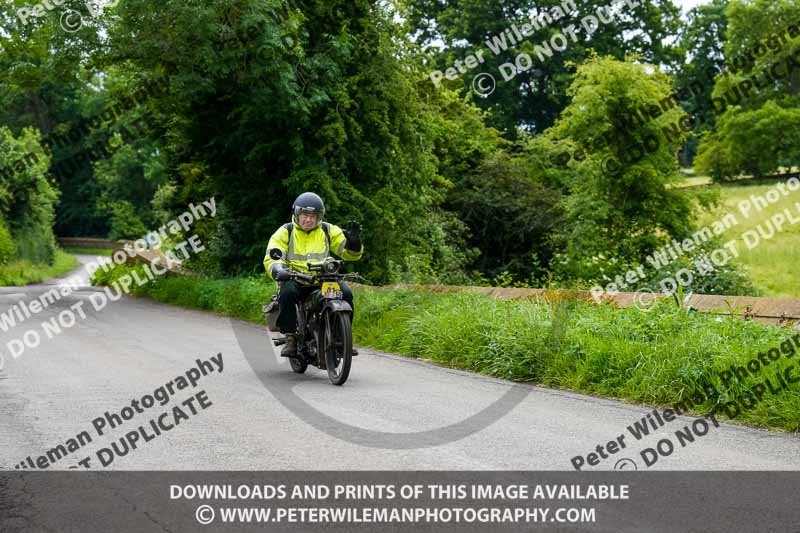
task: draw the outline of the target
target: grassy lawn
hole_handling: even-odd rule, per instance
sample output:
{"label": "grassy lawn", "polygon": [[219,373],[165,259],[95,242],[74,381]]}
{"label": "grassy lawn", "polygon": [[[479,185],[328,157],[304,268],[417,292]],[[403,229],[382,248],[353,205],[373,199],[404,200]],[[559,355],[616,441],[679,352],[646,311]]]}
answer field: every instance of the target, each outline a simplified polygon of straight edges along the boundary
{"label": "grassy lawn", "polygon": [[0,265],[0,286],[22,286],[43,281],[49,279],[63,275],[75,269],[79,266],[78,260],[72,255],[61,250],[57,250],[54,265],[46,265],[25,260],[19,260],[11,262],[5,265]]}
{"label": "grassy lawn", "polygon": [[65,248],[64,251],[70,254],[85,255],[112,256],[113,250],[111,249],[87,248]]}
{"label": "grassy lawn", "polygon": [[[692,168],[681,168],[680,172],[684,179],[675,187],[679,188],[697,186],[711,185],[713,181],[710,176],[706,175],[697,176]],[[799,167],[781,167],[775,172],[779,174],[788,173],[797,171]],[[752,175],[745,175],[743,174],[733,180],[747,180],[752,179]]]}
{"label": "grassy lawn", "polygon": [[684,179],[680,183],[675,186],[679,188],[705,185],[709,185],[713,182],[709,176],[696,176],[693,169],[689,168],[681,168],[680,171]]}
{"label": "grassy lawn", "polygon": [[677,187],[681,188],[686,187],[704,186],[712,184],[711,178],[707,176],[700,176],[698,177],[686,177]]}
{"label": "grassy lawn", "polygon": [[723,234],[726,241],[737,237],[737,248],[741,254],[738,260],[747,270],[757,287],[763,290],[765,295],[775,297],[800,298],[800,273],[797,268],[800,263],[800,224],[790,225],[787,221],[782,231],[768,240],[762,238],[760,243],[749,251],[741,237],[746,230],[755,230],[760,223],[767,232],[766,222],[774,215],[788,208],[795,218],[800,215],[794,207],[795,202],[800,202],[800,190],[783,197],[777,202],[758,212],[752,209],[748,219],[744,217],[737,207],[739,202],[749,199],[751,195],[764,196],[773,185],[763,184],[755,185],[726,185],[722,187],[722,204],[713,214],[704,214],[699,223],[704,225],[716,220],[725,213],[732,212],[740,223]]}
{"label": "grassy lawn", "polygon": [[[778,346],[793,334],[788,330],[739,319],[685,312],[667,300],[646,314],[633,307],[625,309],[579,303],[546,304],[527,301],[503,301],[472,292],[441,294],[423,290],[354,287],[356,314],[353,333],[357,344],[502,378],[648,404],[670,407],[696,397],[703,384],[712,384],[720,393],[691,403],[691,411],[703,416],[724,403],[747,398],[756,381],[760,383],[768,374],[751,376],[724,387],[718,375],[733,364],[742,366],[759,353]],[[133,285],[134,294],[185,307],[208,310],[264,325],[261,308],[275,288],[265,277],[219,279],[165,275],[140,287]],[[777,394],[764,395],[762,401],[733,417],[737,422],[792,431],[800,430],[800,384]],[[137,267],[117,266],[92,281],[97,284],[110,284]],[[786,368],[796,362],[787,355],[774,365]]]}

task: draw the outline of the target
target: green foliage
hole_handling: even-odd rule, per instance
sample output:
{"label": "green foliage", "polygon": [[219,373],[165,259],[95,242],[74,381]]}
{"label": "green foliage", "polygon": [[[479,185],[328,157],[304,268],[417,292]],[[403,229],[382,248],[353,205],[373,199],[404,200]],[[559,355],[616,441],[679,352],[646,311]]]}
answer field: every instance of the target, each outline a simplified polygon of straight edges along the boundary
{"label": "green foliage", "polygon": [[[56,227],[59,234],[100,235],[103,226],[94,213],[95,187],[92,181],[91,158],[84,152],[83,143],[88,130],[81,126],[84,115],[97,100],[98,89],[103,83],[88,84],[93,57],[101,48],[101,38],[96,24],[85,16],[83,29],[75,33],[66,32],[60,25],[60,17],[63,11],[70,9],[85,13],[86,5],[82,0],[67,0],[41,17],[31,17],[29,24],[22,24],[15,12],[20,7],[31,7],[36,3],[5,2],[0,5],[0,16],[5,31],[0,53],[0,124],[6,126],[16,135],[20,135],[24,128],[31,127],[41,132],[41,145],[47,145],[49,169],[56,181],[51,184],[60,191],[62,200],[56,207]],[[22,248],[40,250],[50,247],[38,245]],[[27,152],[26,159],[36,154],[35,150]],[[64,169],[61,173],[54,170],[63,165]]]}
{"label": "green foliage", "polygon": [[[647,314],[632,308],[622,309],[584,304],[547,304],[513,301],[498,301],[486,296],[466,293],[442,295],[422,291],[381,289],[356,291],[356,306],[359,311],[355,332],[356,342],[380,349],[428,359],[441,364],[514,380],[524,381],[649,404],[671,406],[689,397],[706,382],[721,388],[717,373],[735,364],[741,366],[758,353],[777,345],[787,337],[786,330],[733,319],[698,313],[687,313],[670,301],[661,302]],[[791,390],[768,398],[755,408],[742,414],[738,420],[751,424],[796,431],[800,426],[796,405],[800,397],[800,390]],[[741,397],[752,384],[742,383],[730,388],[724,401]],[[707,414],[715,405],[713,399],[693,408],[697,414]]]}
{"label": "green foliage", "polygon": [[[569,92],[573,99],[547,136],[562,149],[573,153],[566,195],[563,204],[567,221],[562,235],[565,251],[554,266],[562,279],[590,279],[600,274],[593,266],[599,257],[617,257],[621,263],[640,262],[661,243],[687,235],[690,229],[691,204],[687,195],[672,186],[681,180],[675,155],[685,136],[685,131],[677,135],[671,133],[686,114],[672,102],[670,80],[651,65],[619,61],[609,58],[593,58],[579,68]],[[655,108],[658,116],[635,123],[637,114]],[[609,161],[621,162],[619,171],[608,165]]]}
{"label": "green foliage", "polygon": [[733,163],[733,156],[729,151],[731,146],[722,143],[719,136],[716,132],[706,131],[701,137],[696,156],[694,160],[694,172],[709,175],[713,181],[719,183],[736,177],[740,175],[741,169],[736,167]]}
{"label": "green foliage", "polygon": [[111,212],[111,227],[107,238],[114,240],[119,240],[128,239],[133,240],[141,238],[147,233],[148,229],[136,213],[132,204],[126,201],[120,201],[109,204]]}
{"label": "green foliage", "polygon": [[[408,34],[415,35],[419,43],[427,48],[426,84],[433,86],[428,74],[435,69],[443,71],[471,54],[482,51],[485,63],[452,83],[445,80],[445,86],[458,90],[465,95],[471,94],[473,78],[480,72],[492,73],[498,80],[497,89],[487,98],[475,98],[476,105],[491,112],[489,123],[510,139],[516,139],[520,130],[541,133],[553,124],[561,111],[568,106],[570,99],[567,92],[574,72],[573,65],[582,63],[595,52],[622,60],[626,55],[636,54],[655,64],[674,65],[681,56],[675,46],[667,45],[669,35],[676,35],[680,22],[680,9],[670,0],[641,1],[635,9],[624,8],[625,13],[589,35],[580,22],[586,16],[597,16],[597,8],[609,5],[607,0],[576,1],[576,12],[554,21],[550,26],[537,31],[517,44],[506,38],[507,50],[495,56],[485,42],[516,25],[521,28],[529,13],[551,12],[564,4],[559,0],[502,0],[490,2],[479,0],[436,1],[432,0],[411,0],[402,4]],[[575,42],[570,36],[568,48],[540,61],[533,48],[570,26],[574,26]],[[506,82],[500,77],[499,64],[514,62],[519,53],[528,53],[534,60],[533,68]]]}
{"label": "green foliage", "polygon": [[[798,19],[796,1],[715,1],[691,11],[678,42],[679,10],[671,0],[643,2],[590,36],[579,23],[567,49],[539,62],[532,47],[609,3],[603,0],[577,2],[577,11],[494,57],[484,43],[534,13],[562,6],[560,0],[432,1],[314,0],[300,3],[277,0],[225,0],[201,3],[142,1],[121,3],[71,35],[58,26],[62,9],[85,9],[81,0],[66,0],[63,6],[23,27],[8,4],[0,7],[0,16],[10,25],[11,37],[3,41],[0,74],[0,121],[17,140],[29,126],[42,133],[39,142],[0,155],[0,168],[23,165],[37,176],[53,175],[49,187],[61,189],[61,200],[49,199],[44,179],[13,188],[18,198],[43,186],[26,217],[2,211],[5,194],[0,189],[0,217],[6,220],[18,253],[45,261],[53,255],[52,225],[58,234],[136,238],[194,204],[215,195],[219,215],[198,221],[193,229],[208,248],[186,264],[194,271],[210,275],[261,274],[265,241],[289,216],[291,201],[301,192],[314,189],[326,200],[329,222],[361,221],[367,253],[354,268],[373,282],[494,283],[507,285],[582,284],[637,262],[654,247],[688,232],[691,209],[684,194],[675,189],[677,153],[687,142],[686,130],[676,134],[682,111],[670,102],[659,117],[637,126],[630,119],[632,112],[667,101],[671,86],[685,89],[708,70],[751,50],[758,40]],[[702,134],[697,167],[721,179],[745,172],[759,175],[797,160],[799,72],[757,92],[715,122],[711,102],[790,51],[772,46],[766,56],[681,103],[699,118],[684,153],[691,154]],[[473,74],[435,89],[428,75],[481,48],[485,53],[484,71],[491,72],[523,51],[534,57],[534,68],[504,83],[489,98],[476,99],[470,90]],[[732,273],[709,284],[710,289],[746,290],[745,280]],[[633,148],[656,138],[657,149],[632,158]],[[623,162],[619,173],[603,167],[611,159]],[[675,84],[649,64],[666,66]],[[442,45],[439,53],[421,46]]]}
{"label": "green foliage", "polygon": [[[470,255],[462,246],[464,225],[437,209],[451,183],[443,175],[450,162],[470,168],[472,163],[465,151],[492,142],[471,136],[463,150],[444,146],[454,128],[485,130],[476,111],[446,96],[424,99],[418,86],[422,74],[412,51],[406,48],[389,6],[366,1],[312,1],[297,7],[278,1],[237,0],[196,5],[150,1],[120,4],[109,34],[109,63],[122,56],[140,78],[163,85],[164,92],[151,102],[150,126],[165,140],[161,161],[175,188],[167,203],[158,198],[160,209],[182,210],[189,201],[197,202],[216,195],[219,215],[196,228],[201,239],[209,244],[209,253],[189,266],[205,272],[256,272],[260,267],[266,240],[290,215],[290,204],[299,193],[312,189],[325,199],[329,221],[340,224],[352,219],[361,221],[367,252],[358,269],[373,281],[389,281],[418,275],[442,279],[453,272],[461,272]],[[447,108],[464,110],[478,118],[463,118]],[[121,172],[116,168],[100,174],[110,177]]]}
{"label": "green foliage", "polygon": [[35,262],[25,259],[15,259],[0,265],[0,286],[23,286],[34,283],[38,283],[52,278],[61,276],[79,267],[78,260],[74,256],[57,249],[52,265]]}
{"label": "green foliage", "polygon": [[687,20],[680,30],[680,46],[685,51],[687,59],[680,67],[675,76],[676,92],[684,109],[695,118],[696,126],[694,130],[689,136],[681,154],[681,166],[692,166],[697,153],[700,138],[705,131],[713,128],[716,121],[716,114],[712,100],[712,94],[714,86],[714,76],[725,69],[724,48],[728,23],[726,12],[729,0],[712,0],[711,3],[696,6],[687,13]]}
{"label": "green foliage", "polygon": [[110,219],[110,228],[108,237],[112,239],[131,238],[135,239],[144,235],[149,228],[157,227],[162,220],[166,221],[168,217],[158,220],[152,202],[159,188],[167,183],[167,175],[160,158],[153,156],[154,144],[146,139],[133,141],[133,144],[123,144],[122,136],[116,135],[115,139],[119,146],[109,158],[95,162],[94,173],[100,191],[95,207],[97,211]]}
{"label": "green foliage", "polygon": [[[716,106],[723,110],[723,114],[718,117],[715,132],[702,138],[695,167],[698,173],[707,173],[718,181],[729,179],[743,173],[758,176],[769,174],[782,166],[791,166],[800,162],[800,149],[798,145],[798,131],[800,127],[800,72],[795,58],[800,47],[800,5],[793,1],[756,0],[749,2],[732,0],[726,12],[729,23],[725,54],[726,63],[736,66],[735,70],[717,78],[712,95]],[[753,89],[742,94],[742,84],[750,83]]]}
{"label": "green foliage", "polygon": [[559,205],[561,198],[559,191],[549,186],[542,174],[524,158],[499,154],[486,160],[476,169],[464,178],[449,196],[448,207],[458,212],[461,219],[471,229],[469,243],[483,252],[472,266],[490,278],[503,272],[519,280],[542,274],[540,261],[547,265],[554,253],[551,236],[559,227],[561,220]]}
{"label": "green foliage", "polygon": [[50,159],[41,146],[39,132],[29,128],[24,129],[19,137],[15,137],[8,128],[0,127],[0,219],[7,221],[15,244],[17,257],[41,263],[52,264],[55,257],[56,246],[52,228],[54,220],[54,208],[58,198],[58,194],[46,177]]}
{"label": "green foliage", "polygon": [[0,218],[0,265],[6,265],[16,254],[16,247],[13,241],[13,239],[5,221]]}
{"label": "green foliage", "polygon": [[64,248],[64,252],[69,254],[78,255],[97,255],[102,256],[111,257],[114,251],[110,249],[90,248],[72,248],[68,247]]}
{"label": "green foliage", "polygon": [[[193,308],[217,312],[234,318],[258,322],[263,321],[262,304],[267,302],[276,289],[275,283],[264,276],[252,277],[237,277],[220,279],[203,276],[179,276],[168,273],[140,286],[135,283],[131,285],[131,294],[138,296],[148,296],[162,302]],[[109,285],[119,280],[122,276],[129,275],[135,271],[141,280],[147,278],[142,265],[116,265],[106,270],[97,270],[91,278],[92,285]]]}
{"label": "green foliage", "polygon": [[[675,279],[678,272],[683,269],[687,270],[692,273],[692,283],[684,290],[697,294],[762,296],[762,291],[757,288],[748,274],[736,260],[732,260],[720,265],[714,265],[708,261],[709,255],[714,251],[723,247],[722,239],[715,239],[704,243],[696,248],[690,253],[684,255],[659,270],[649,269],[647,278],[638,285],[638,289],[650,289],[656,292],[662,291],[661,282],[665,279],[670,278]],[[708,272],[700,271],[696,266],[697,260],[702,262],[714,268]],[[602,284],[612,282],[608,278]]]}
{"label": "green foliage", "polygon": [[709,3],[697,6],[689,11],[686,24],[682,28],[680,34],[680,45],[687,55],[687,60],[681,67],[675,78],[677,93],[686,96],[681,102],[688,113],[696,116],[700,125],[699,132],[714,126],[715,114],[712,102],[713,81],[710,77],[710,73],[721,72],[724,68],[725,60],[724,51],[728,22],[726,11],[729,0],[713,0]]}
{"label": "green foliage", "polygon": [[733,178],[742,173],[757,177],[771,174],[777,172],[779,168],[793,165],[800,161],[800,107],[783,108],[770,99],[760,108],[747,111],[738,109],[720,116],[715,134],[709,136],[701,145],[695,167],[697,172],[711,175],[715,180],[720,181]]}

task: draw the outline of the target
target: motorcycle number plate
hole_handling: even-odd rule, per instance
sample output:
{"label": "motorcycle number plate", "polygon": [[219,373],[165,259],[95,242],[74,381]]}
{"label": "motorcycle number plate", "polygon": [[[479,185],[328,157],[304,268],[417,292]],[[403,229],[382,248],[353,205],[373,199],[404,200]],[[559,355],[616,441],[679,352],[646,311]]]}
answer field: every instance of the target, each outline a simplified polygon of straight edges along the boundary
{"label": "motorcycle number plate", "polygon": [[321,290],[323,297],[328,298],[337,298],[341,299],[342,295],[341,288],[338,282],[323,282]]}

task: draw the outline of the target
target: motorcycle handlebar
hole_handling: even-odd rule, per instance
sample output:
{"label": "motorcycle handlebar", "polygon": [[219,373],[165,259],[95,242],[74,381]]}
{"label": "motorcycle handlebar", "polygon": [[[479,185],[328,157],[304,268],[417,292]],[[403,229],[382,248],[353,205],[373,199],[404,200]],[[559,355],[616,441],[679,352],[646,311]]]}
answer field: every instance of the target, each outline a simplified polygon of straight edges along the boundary
{"label": "motorcycle handlebar", "polygon": [[[313,284],[317,278],[317,276],[312,274],[306,274],[296,271],[288,270],[287,272],[290,274],[292,279],[299,279],[305,281],[310,284]],[[346,279],[352,276],[360,277],[356,274],[342,274],[342,278]]]}
{"label": "motorcycle handlebar", "polygon": [[290,275],[291,273],[292,278],[300,279],[305,281],[309,283],[313,283],[314,279],[313,275],[304,274],[299,272],[293,271],[289,271]]}

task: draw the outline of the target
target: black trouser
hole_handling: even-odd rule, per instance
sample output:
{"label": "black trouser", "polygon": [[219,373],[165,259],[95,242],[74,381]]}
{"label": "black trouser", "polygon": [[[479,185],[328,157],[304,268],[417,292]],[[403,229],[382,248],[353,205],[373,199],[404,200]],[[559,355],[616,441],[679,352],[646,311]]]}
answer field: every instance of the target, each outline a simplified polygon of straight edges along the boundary
{"label": "black trouser", "polygon": [[[318,290],[319,286],[302,285],[293,280],[289,280],[281,283],[278,296],[279,306],[279,314],[277,320],[277,325],[282,333],[295,333],[297,329],[297,324],[296,305],[302,301],[311,294],[314,290]],[[339,282],[343,294],[343,298],[351,307],[354,311],[353,294],[350,288],[346,286],[343,282]]]}

